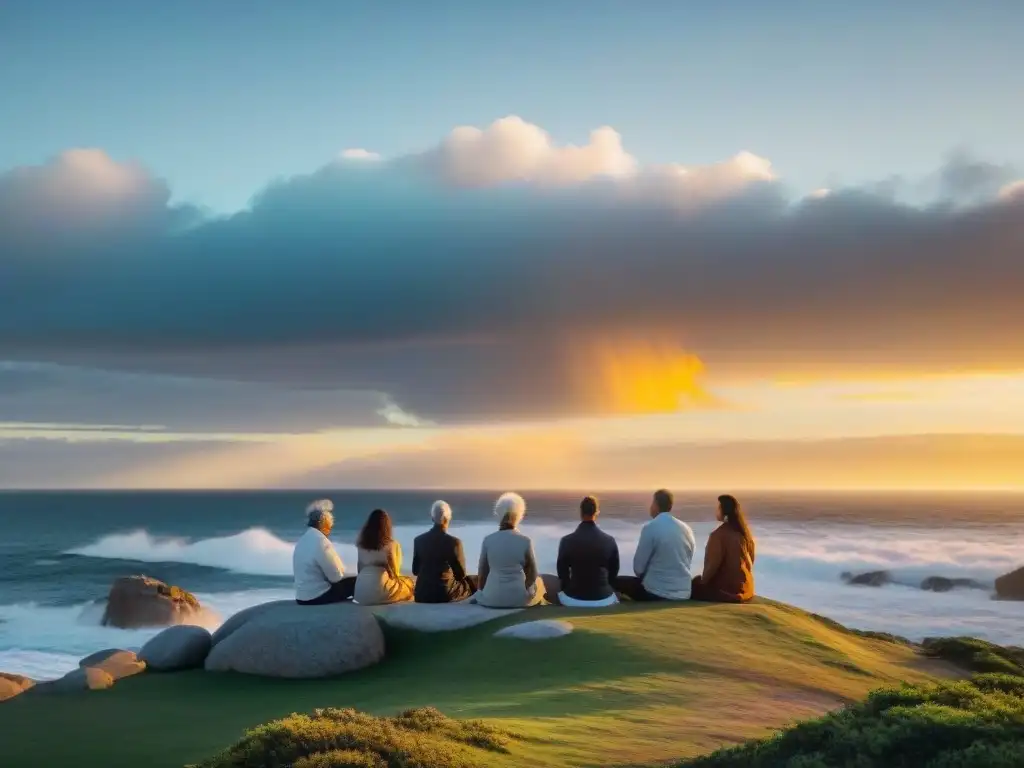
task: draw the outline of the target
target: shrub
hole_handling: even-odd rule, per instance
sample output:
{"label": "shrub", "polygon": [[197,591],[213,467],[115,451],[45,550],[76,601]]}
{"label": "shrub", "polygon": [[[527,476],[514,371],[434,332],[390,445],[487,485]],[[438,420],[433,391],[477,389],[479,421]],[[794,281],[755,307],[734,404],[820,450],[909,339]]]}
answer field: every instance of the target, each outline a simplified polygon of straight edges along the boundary
{"label": "shrub", "polygon": [[309,714],[296,714],[258,727],[246,733],[242,740],[197,768],[354,768],[484,768],[490,764],[488,753],[505,752],[512,735],[482,722],[452,720],[431,707],[406,711],[395,717],[379,717],[349,709],[321,709]]}
{"label": "shrub", "polygon": [[1024,675],[1024,649],[1012,647],[1002,647],[979,639],[966,637],[927,639],[921,644],[925,655],[946,660],[976,672],[991,672]]}
{"label": "shrub", "polygon": [[969,680],[879,690],[871,694],[865,702],[793,727],[768,738],[678,764],[690,768],[1012,768],[1024,765],[1024,676],[989,674]]}

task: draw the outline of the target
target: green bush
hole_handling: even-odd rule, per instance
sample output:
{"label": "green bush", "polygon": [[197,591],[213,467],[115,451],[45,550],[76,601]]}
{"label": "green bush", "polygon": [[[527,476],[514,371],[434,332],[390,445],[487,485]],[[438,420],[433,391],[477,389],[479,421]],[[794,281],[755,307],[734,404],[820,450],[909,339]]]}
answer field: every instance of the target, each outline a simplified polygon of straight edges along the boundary
{"label": "green bush", "polygon": [[1018,768],[1024,764],[1024,677],[989,673],[970,680],[878,690],[864,702],[783,731],[772,737],[678,764],[690,768]]}
{"label": "green bush", "polygon": [[1013,647],[1002,647],[983,640],[967,637],[954,637],[948,638],[927,639],[921,644],[925,655],[946,660],[975,672],[991,672],[1015,675],[1024,675],[1024,649]]}
{"label": "green bush", "polygon": [[349,709],[318,709],[310,715],[297,714],[260,726],[246,733],[242,740],[210,760],[199,764],[198,768],[484,768],[490,764],[487,753],[506,752],[512,734],[481,722],[452,720],[431,707],[406,711],[395,717],[378,717]]}

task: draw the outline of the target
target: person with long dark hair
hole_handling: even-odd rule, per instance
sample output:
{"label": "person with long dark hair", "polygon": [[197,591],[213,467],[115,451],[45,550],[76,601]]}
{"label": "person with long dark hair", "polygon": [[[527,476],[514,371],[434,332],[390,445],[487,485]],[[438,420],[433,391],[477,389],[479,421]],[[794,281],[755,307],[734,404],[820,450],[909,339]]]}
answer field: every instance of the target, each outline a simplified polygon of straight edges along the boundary
{"label": "person with long dark hair", "polygon": [[692,599],[704,601],[738,603],[749,601],[755,595],[753,569],[756,553],[755,541],[740,503],[731,495],[718,496],[717,520],[722,524],[711,533],[706,547],[703,572],[693,580]]}
{"label": "person with long dark hair", "polygon": [[375,509],[370,514],[357,539],[357,574],[353,597],[356,602],[362,605],[377,605],[409,601],[413,600],[414,580],[401,574],[402,552],[400,544],[393,538],[391,518],[384,509]]}

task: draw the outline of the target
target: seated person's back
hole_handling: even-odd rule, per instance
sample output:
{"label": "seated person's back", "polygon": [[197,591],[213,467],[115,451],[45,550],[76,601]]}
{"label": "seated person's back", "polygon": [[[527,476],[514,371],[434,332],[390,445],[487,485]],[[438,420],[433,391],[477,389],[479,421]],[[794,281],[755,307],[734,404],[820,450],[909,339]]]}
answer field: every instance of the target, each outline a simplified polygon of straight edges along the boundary
{"label": "seated person's back", "polygon": [[501,521],[499,530],[488,535],[482,543],[478,577],[480,586],[475,598],[478,604],[489,607],[498,608],[529,607],[543,603],[545,595],[544,583],[539,575],[532,541],[516,528],[525,513],[525,502],[517,494],[504,494],[498,501],[495,510]]}
{"label": "seated person's back", "polygon": [[755,542],[738,501],[732,496],[724,495],[719,497],[717,517],[722,524],[710,534],[705,553],[703,573],[693,581],[693,599],[722,602],[746,602],[755,596],[753,566],[755,556]]}
{"label": "seated person's back", "polygon": [[415,538],[412,572],[416,578],[414,594],[417,603],[441,603],[461,601],[472,595],[474,588],[465,571],[465,560],[461,541],[446,531],[451,518],[451,509],[444,501],[435,502],[430,513],[435,527]]}
{"label": "seated person's back", "polygon": [[402,560],[402,552],[400,544],[392,538],[390,518],[384,510],[377,509],[372,512],[357,541],[358,563],[358,575],[355,582],[353,599],[361,605],[377,605],[413,600],[413,580],[400,575]]}
{"label": "seated person's back", "polygon": [[668,600],[685,600],[690,598],[692,580],[691,571],[693,554],[696,544],[692,528],[672,514],[673,497],[668,491],[660,491],[655,494],[650,512],[653,518],[643,527],[634,558],[634,572],[641,577],[644,590],[655,597]]}
{"label": "seated person's back", "polygon": [[581,522],[574,532],[562,538],[558,550],[557,571],[561,586],[560,602],[564,605],[582,604],[597,605],[609,605],[617,602],[613,584],[617,578],[619,569],[619,554],[617,544],[613,537],[600,529],[596,522],[599,511],[597,500],[588,496],[581,501],[580,510]]}

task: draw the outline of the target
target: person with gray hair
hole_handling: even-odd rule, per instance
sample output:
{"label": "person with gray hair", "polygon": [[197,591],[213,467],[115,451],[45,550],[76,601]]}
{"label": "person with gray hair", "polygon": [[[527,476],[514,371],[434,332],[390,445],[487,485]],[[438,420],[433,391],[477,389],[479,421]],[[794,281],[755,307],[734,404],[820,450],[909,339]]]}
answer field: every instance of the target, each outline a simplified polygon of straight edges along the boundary
{"label": "person with gray hair", "polygon": [[296,600],[299,605],[320,605],[342,602],[352,597],[356,577],[345,577],[343,563],[328,538],[334,526],[333,503],[328,498],[312,502],[306,509],[307,530],[296,544],[293,554],[293,566]]}
{"label": "person with gray hair", "polygon": [[534,548],[531,540],[517,528],[526,514],[526,501],[517,493],[504,493],[497,501],[493,512],[499,520],[499,530],[490,534],[483,540],[479,564],[479,590],[473,599],[481,606],[496,608],[515,608],[536,606],[544,603],[545,595],[544,582],[538,571]]}
{"label": "person with gray hair", "polygon": [[438,500],[431,506],[430,516],[434,527],[415,538],[412,571],[416,579],[414,594],[415,601],[421,603],[439,603],[456,602],[469,598],[476,590],[475,579],[467,574],[462,542],[447,531],[452,517],[452,509],[446,501]]}

